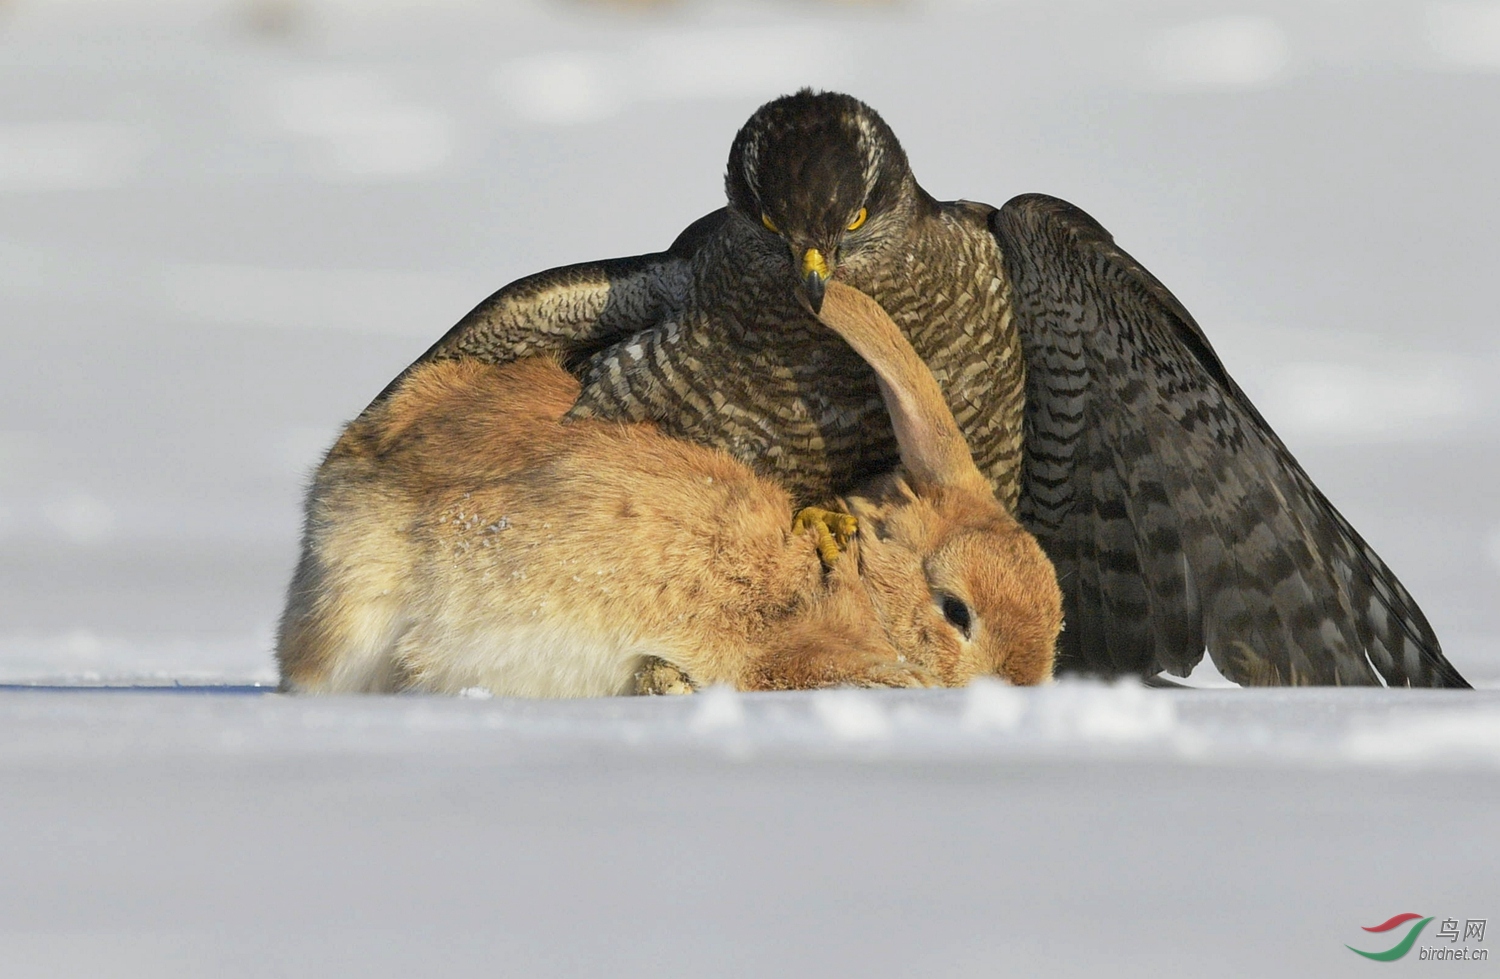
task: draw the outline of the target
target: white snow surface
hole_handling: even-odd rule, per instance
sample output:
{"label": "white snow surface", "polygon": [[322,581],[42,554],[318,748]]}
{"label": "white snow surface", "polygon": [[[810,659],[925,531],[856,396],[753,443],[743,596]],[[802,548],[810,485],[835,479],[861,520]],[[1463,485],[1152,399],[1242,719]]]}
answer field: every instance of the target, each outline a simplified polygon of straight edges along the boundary
{"label": "white snow surface", "polygon": [[[1384,949],[1363,928],[1405,911],[1462,919],[1500,917],[1495,828],[1500,822],[1500,347],[1490,283],[1500,262],[1500,7],[1492,2],[929,0],[870,5],[691,0],[649,9],[544,0],[17,0],[0,4],[0,817],[0,977],[663,976],[1350,976],[1428,968],[1415,958],[1372,964],[1344,948]],[[272,693],[271,635],[297,550],[302,484],[340,426],[466,311],[504,282],[548,266],[659,249],[721,199],[732,134],[759,102],[807,83],[854,91],[887,116],[929,192],[999,203],[1024,190],[1056,193],[1093,214],[1192,310],[1227,366],[1336,505],[1398,572],[1477,691],[1150,689],[1068,681],[1037,690],[863,691],[536,703],[489,697],[296,699]],[[1207,663],[1191,682],[1224,684]]]}
{"label": "white snow surface", "polygon": [[1500,811],[1500,692],[1358,690],[1197,691],[1067,682],[1027,690],[984,684],[958,691],[840,691],[746,695],[718,687],[695,696],[552,702],[424,697],[297,699],[254,688],[0,689],[0,827],[0,955],[6,976],[668,976],[735,975],[1358,976],[1373,967],[1343,946],[1381,949],[1362,928],[1405,910],[1463,918],[1490,914],[1500,860],[1488,841]]}

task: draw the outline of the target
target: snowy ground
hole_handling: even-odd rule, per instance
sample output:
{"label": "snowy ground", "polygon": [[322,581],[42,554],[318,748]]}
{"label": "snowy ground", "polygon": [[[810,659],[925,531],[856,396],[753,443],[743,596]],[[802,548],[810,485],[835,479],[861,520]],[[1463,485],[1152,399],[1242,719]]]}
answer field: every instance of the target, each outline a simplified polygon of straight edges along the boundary
{"label": "snowy ground", "polygon": [[1494,916],[1499,861],[1492,837],[1500,807],[1500,693],[1163,691],[1068,684],[1049,689],[736,695],[551,703],[396,698],[309,702],[265,694],[0,692],[0,827],[0,956],[6,976],[276,977],[331,976],[1353,976],[1430,967],[1428,962],[1369,963],[1343,946],[1381,951],[1395,942],[1359,930],[1406,911],[1461,920]]}
{"label": "snowy ground", "polygon": [[1400,912],[1494,918],[1500,693],[1152,692],[1065,684],[1049,691],[815,695],[546,705],[414,699],[301,703],[237,685],[271,680],[270,633],[295,555],[301,481],[338,426],[471,306],[509,279],[553,264],[656,249],[721,201],[724,158],[736,127],[764,99],[806,83],[853,90],[887,115],[930,192],[1000,202],[1021,191],[1048,191],[1086,207],[1193,309],[1227,364],[1320,484],[1414,591],[1456,665],[1479,686],[1500,687],[1500,351],[1491,286],[1500,252],[1500,3],[937,0],[872,6],[702,0],[644,9],[519,0],[2,0],[0,21],[0,683],[206,682],[186,693],[0,688],[0,975],[435,975],[440,974],[1331,975],[1428,965],[1368,963],[1341,947],[1383,948],[1358,929]]}

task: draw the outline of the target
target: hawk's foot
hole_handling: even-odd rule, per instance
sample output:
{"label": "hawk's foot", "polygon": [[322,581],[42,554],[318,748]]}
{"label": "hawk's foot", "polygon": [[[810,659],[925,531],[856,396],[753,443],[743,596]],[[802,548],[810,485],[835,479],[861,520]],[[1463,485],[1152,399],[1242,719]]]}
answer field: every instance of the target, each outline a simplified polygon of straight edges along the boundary
{"label": "hawk's foot", "polygon": [[816,507],[805,507],[794,516],[793,531],[797,533],[809,531],[815,535],[819,555],[825,567],[830,568],[858,529],[857,519],[849,514]]}

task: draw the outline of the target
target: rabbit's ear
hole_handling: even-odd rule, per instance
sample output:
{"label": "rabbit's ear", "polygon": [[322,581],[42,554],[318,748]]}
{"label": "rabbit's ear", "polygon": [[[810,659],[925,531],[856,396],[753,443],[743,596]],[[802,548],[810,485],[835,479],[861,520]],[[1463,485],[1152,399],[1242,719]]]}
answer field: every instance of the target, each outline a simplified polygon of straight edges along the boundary
{"label": "rabbit's ear", "polygon": [[892,320],[874,299],[835,280],[828,283],[819,319],[838,334],[874,369],[891,420],[904,466],[919,491],[938,487],[992,494],[990,484],[978,470],[935,378]]}

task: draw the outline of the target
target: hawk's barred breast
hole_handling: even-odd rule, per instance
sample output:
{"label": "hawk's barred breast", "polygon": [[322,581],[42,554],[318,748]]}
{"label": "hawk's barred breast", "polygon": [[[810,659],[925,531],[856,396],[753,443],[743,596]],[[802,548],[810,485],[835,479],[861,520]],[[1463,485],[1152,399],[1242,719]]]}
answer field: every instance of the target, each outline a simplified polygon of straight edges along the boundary
{"label": "hawk's barred breast", "polygon": [[[725,449],[785,483],[802,503],[820,502],[892,467],[900,460],[889,420],[868,365],[794,300],[771,269],[745,268],[743,232],[727,227],[724,239],[707,242],[692,259],[692,281],[680,305],[658,324],[602,349],[580,371],[584,386],[575,415],[653,421],[671,434]],[[941,210],[930,233],[915,235],[900,266],[850,272],[846,281],[877,299],[903,330],[941,383],[978,464],[1013,511],[1017,501],[1024,391],[1024,365],[1007,310],[1003,271],[984,222],[986,207],[966,205]],[[945,290],[924,290],[921,282],[938,268],[962,267],[966,277]]]}

